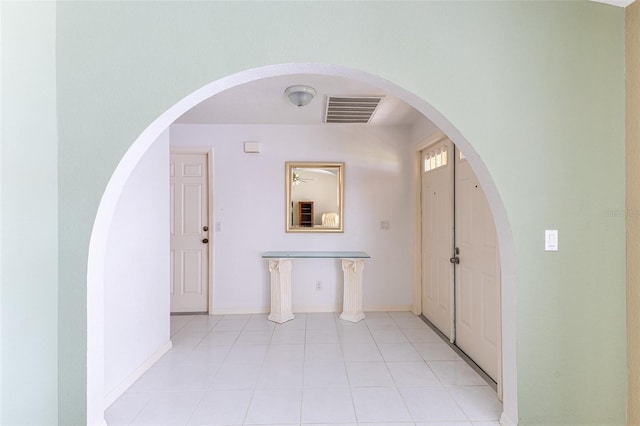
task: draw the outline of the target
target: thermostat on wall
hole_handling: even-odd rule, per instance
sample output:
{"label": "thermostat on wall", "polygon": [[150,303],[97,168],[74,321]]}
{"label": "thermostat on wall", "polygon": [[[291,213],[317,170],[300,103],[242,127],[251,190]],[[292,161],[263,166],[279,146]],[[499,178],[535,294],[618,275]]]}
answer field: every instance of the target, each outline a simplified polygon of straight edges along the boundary
{"label": "thermostat on wall", "polygon": [[251,141],[248,141],[244,142],[244,152],[247,153],[260,153],[260,144],[259,142]]}

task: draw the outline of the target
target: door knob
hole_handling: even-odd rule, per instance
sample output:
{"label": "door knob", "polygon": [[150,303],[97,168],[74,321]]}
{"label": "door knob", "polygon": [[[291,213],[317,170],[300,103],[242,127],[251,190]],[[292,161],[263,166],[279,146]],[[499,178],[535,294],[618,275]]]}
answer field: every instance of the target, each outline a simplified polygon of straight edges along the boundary
{"label": "door knob", "polygon": [[454,251],[455,253],[454,257],[450,258],[450,263],[454,264],[458,264],[460,263],[460,259],[457,255],[461,254],[460,253],[460,249],[457,247],[456,246]]}
{"label": "door knob", "polygon": [[203,229],[203,231],[206,231],[204,232],[208,231],[209,227],[208,226],[204,226]]}
{"label": "door knob", "polygon": [[209,240],[206,238],[202,240],[202,243],[206,243],[204,244],[208,243]]}
{"label": "door knob", "polygon": [[460,247],[456,247],[454,251],[455,254],[454,254],[452,258],[449,258],[449,262],[459,265],[460,263],[460,259],[458,256],[460,253]]}

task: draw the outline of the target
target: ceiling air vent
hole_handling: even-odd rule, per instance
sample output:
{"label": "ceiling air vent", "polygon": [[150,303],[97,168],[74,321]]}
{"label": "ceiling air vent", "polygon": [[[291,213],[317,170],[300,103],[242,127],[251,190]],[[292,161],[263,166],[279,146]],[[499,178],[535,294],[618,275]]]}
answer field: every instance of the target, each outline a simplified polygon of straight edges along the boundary
{"label": "ceiling air vent", "polygon": [[325,117],[325,123],[368,123],[373,115],[382,98],[378,96],[360,97],[336,97],[330,96],[327,100],[327,107]]}

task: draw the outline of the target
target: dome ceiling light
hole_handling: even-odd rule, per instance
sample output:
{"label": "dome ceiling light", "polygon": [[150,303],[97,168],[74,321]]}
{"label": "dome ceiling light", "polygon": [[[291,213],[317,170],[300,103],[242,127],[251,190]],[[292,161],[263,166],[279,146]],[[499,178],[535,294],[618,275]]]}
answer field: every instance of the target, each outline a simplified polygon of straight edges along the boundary
{"label": "dome ceiling light", "polygon": [[311,102],[316,94],[316,90],[309,86],[299,85],[288,87],[285,91],[285,93],[291,102],[295,105],[299,107],[305,106]]}

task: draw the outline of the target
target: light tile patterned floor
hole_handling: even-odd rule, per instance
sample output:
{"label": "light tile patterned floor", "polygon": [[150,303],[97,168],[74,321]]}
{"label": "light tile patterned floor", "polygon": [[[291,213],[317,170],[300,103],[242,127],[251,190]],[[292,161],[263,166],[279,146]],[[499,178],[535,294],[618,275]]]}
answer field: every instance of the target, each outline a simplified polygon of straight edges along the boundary
{"label": "light tile patterned floor", "polygon": [[297,314],[295,319],[283,324],[272,323],[263,315],[171,316],[172,349],[106,411],[108,425],[329,425],[497,426],[502,407],[493,390],[419,318],[408,312],[368,313],[366,319],[358,323],[345,322],[332,313]]}

